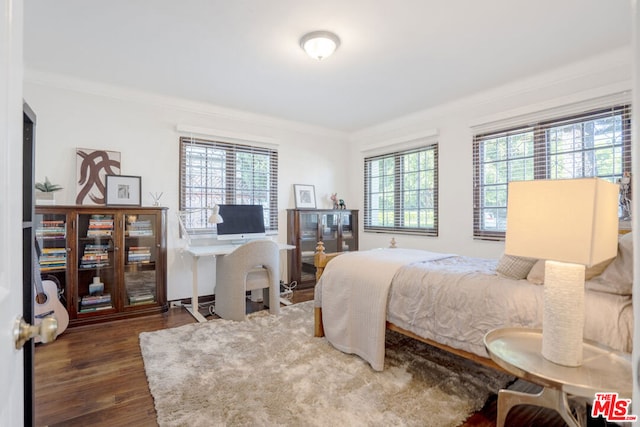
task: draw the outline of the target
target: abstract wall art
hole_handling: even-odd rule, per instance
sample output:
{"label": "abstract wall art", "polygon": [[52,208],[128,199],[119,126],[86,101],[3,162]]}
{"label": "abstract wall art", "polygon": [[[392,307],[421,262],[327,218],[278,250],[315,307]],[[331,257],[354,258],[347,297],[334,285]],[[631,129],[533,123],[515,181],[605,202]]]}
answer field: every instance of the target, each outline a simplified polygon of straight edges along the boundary
{"label": "abstract wall art", "polygon": [[76,204],[81,205],[105,205],[105,194],[106,175],[119,175],[121,168],[120,152],[92,149],[76,148],[77,178],[77,191]]}

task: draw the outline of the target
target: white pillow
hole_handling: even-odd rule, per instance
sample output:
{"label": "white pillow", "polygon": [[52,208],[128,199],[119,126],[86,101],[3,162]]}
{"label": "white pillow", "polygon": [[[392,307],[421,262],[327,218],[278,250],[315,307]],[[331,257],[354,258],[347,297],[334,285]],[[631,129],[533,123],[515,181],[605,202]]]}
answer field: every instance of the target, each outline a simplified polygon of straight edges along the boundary
{"label": "white pillow", "polygon": [[[545,271],[545,260],[538,260],[531,269],[527,276],[527,280],[532,283],[537,285],[541,285],[544,283]],[[590,267],[587,267],[585,271],[585,280],[589,280],[601,274],[606,268],[614,259],[614,258],[607,260]]]}
{"label": "white pillow", "polygon": [[586,282],[586,289],[622,295],[631,295],[633,284],[633,246],[632,233],[627,233],[619,239],[617,256],[606,268],[600,275]]}

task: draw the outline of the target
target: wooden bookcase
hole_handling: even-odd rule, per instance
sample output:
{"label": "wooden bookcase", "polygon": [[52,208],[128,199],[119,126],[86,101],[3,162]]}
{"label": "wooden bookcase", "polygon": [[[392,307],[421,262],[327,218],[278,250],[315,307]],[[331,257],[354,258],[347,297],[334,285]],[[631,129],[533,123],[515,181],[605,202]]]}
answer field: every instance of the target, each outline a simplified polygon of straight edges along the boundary
{"label": "wooden bookcase", "polygon": [[34,224],[38,260],[43,278],[53,280],[59,284],[61,302],[67,310],[70,318],[69,326],[82,325],[155,313],[167,310],[166,287],[166,208],[81,206],[36,206]]}
{"label": "wooden bookcase", "polygon": [[293,250],[289,251],[289,277],[291,281],[297,281],[300,288],[315,286],[314,252],[318,241],[323,241],[326,253],[352,251],[358,251],[358,210],[308,209],[288,209],[287,214],[287,243],[296,246]]}

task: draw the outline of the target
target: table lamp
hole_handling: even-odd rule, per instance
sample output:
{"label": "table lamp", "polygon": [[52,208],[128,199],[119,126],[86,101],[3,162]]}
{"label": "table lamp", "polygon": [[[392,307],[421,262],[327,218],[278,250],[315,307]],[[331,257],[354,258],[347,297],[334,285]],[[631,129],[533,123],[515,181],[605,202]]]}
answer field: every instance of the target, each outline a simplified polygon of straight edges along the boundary
{"label": "table lamp", "polygon": [[596,178],[544,180],[510,182],[508,187],[507,226],[505,254],[546,260],[543,297],[542,354],[544,358],[557,364],[574,367],[582,365],[582,356],[584,321],[584,296],[585,266],[591,266],[616,256],[618,233],[617,205],[618,201],[618,185]]}
{"label": "table lamp", "polygon": [[182,210],[178,211],[177,215],[178,217],[180,228],[183,234],[187,238],[189,245],[191,242],[191,237],[187,227],[185,223],[187,216],[193,214],[211,211],[211,215],[207,219],[208,223],[213,224],[217,224],[225,222],[223,218],[219,213],[220,207],[215,203],[213,207],[209,207],[197,208]]}

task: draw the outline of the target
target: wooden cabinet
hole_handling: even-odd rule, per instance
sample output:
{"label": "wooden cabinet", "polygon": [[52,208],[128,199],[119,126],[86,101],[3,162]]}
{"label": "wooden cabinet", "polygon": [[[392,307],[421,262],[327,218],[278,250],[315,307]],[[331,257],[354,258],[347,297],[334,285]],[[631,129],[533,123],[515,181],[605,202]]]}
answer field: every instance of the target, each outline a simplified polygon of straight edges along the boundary
{"label": "wooden cabinet", "polygon": [[289,276],[291,281],[298,281],[298,287],[307,287],[315,285],[315,278],[314,255],[316,245],[318,241],[323,241],[327,253],[358,250],[358,210],[314,210],[288,209],[287,214],[288,219],[287,234],[287,243],[294,245],[295,249],[289,251]]}
{"label": "wooden cabinet", "polygon": [[93,323],[165,311],[168,307],[166,297],[166,208],[79,206],[37,206],[34,224],[35,230],[37,255],[43,279],[50,279],[58,283],[61,301],[69,313],[70,326]]}

